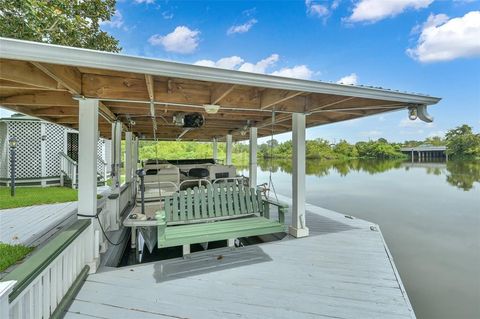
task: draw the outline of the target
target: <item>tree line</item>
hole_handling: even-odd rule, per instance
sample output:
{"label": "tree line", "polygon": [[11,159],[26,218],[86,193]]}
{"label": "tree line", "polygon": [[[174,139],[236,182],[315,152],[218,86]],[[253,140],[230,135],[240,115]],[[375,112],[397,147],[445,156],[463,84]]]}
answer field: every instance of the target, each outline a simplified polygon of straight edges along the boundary
{"label": "tree line", "polygon": [[[344,140],[334,144],[324,139],[306,140],[306,157],[309,159],[325,159],[329,160],[336,159],[366,158],[387,159],[399,159],[407,156],[400,151],[401,147],[416,147],[421,145],[442,146],[447,146],[447,154],[451,157],[471,157],[476,158],[480,157],[480,134],[474,133],[472,127],[465,124],[448,131],[444,137],[434,136],[420,141],[414,140],[406,141],[403,143],[390,143],[384,137],[377,140],[363,141],[351,144]],[[288,141],[281,143],[275,140],[271,140],[259,146],[259,156],[266,158],[288,158],[292,156],[292,142]]]}
{"label": "tree line", "polygon": [[[447,146],[447,152],[450,157],[461,157],[480,158],[480,134],[474,133],[472,127],[464,124],[448,131],[444,137],[430,137],[420,141],[412,140],[401,143],[392,143],[383,138],[373,141],[363,141],[351,144],[344,140],[334,144],[322,138],[306,141],[306,155],[307,159],[337,160],[359,158],[390,159],[401,159],[407,156],[399,150],[403,147],[414,147],[422,145]],[[157,158],[161,159],[198,158],[213,158],[212,143],[204,142],[165,142],[143,141],[140,146],[140,159]],[[281,143],[273,139],[258,146],[258,158],[288,159],[292,157],[293,145],[291,139]],[[249,145],[244,143],[233,143],[232,158],[235,163],[248,161]],[[224,143],[218,143],[218,159],[224,159],[226,152]]]}

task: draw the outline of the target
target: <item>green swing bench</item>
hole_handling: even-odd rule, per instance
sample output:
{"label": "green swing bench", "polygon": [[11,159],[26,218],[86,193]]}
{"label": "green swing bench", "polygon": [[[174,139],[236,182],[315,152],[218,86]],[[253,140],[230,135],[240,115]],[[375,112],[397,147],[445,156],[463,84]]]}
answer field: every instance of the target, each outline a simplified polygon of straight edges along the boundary
{"label": "green swing bench", "polygon": [[[222,183],[212,185],[197,187],[176,193],[164,198],[164,210],[158,212],[156,216],[158,228],[158,247],[161,248],[184,245],[184,253],[189,253],[190,244],[202,243],[220,240],[229,240],[229,246],[233,245],[233,240],[237,238],[285,232],[285,215],[288,205],[264,199],[258,190],[233,183]],[[278,220],[270,220],[270,204],[278,207]]]}

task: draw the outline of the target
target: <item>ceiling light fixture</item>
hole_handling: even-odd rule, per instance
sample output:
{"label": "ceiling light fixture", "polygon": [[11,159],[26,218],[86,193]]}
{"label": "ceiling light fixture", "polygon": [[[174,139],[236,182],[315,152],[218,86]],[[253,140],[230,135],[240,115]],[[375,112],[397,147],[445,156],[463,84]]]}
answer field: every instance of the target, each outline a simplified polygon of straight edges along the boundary
{"label": "ceiling light fixture", "polygon": [[211,104],[204,104],[203,106],[205,110],[206,113],[211,114],[215,114],[219,111],[220,107],[219,105]]}
{"label": "ceiling light fixture", "polygon": [[417,107],[411,107],[409,108],[408,109],[408,115],[409,119],[413,121],[417,119],[418,115],[417,114]]}

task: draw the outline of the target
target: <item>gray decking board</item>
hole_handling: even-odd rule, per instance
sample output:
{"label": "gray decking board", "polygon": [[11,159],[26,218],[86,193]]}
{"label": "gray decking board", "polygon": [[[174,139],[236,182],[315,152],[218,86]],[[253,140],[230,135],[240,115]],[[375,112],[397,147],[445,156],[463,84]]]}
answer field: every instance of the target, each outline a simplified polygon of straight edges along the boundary
{"label": "gray decking board", "polygon": [[29,246],[33,244],[46,233],[58,226],[66,219],[75,214],[77,207],[77,202],[68,202],[64,203],[51,204],[0,210],[0,242],[12,244],[23,244]]}
{"label": "gray decking board", "polygon": [[[69,202],[49,204],[38,205],[0,210],[0,242],[11,244],[21,244],[29,246],[37,246],[56,233],[56,229],[64,226],[69,219],[75,219],[78,205],[77,201]],[[97,193],[107,197],[110,191],[110,187],[97,187]],[[98,201],[99,208],[105,203],[103,199]]]}
{"label": "gray decking board", "polygon": [[310,228],[311,234],[308,238],[294,239],[287,237],[279,241],[233,249],[225,248],[196,253],[184,259],[176,259],[115,269],[90,275],[67,313],[66,318],[84,318],[88,316],[106,318],[307,318],[416,318],[384,244],[381,232],[369,228],[375,224],[357,219],[349,219],[338,213],[308,205],[307,224]]}

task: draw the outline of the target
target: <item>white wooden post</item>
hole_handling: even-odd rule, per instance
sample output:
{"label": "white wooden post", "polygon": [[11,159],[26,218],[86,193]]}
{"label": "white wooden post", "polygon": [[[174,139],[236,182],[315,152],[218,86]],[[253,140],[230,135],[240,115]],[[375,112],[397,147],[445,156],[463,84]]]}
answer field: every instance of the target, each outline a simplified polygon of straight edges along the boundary
{"label": "white wooden post", "polygon": [[133,159],[132,136],[132,132],[125,132],[125,173],[126,177],[125,179],[126,183],[128,183],[132,181],[132,175]]}
{"label": "white wooden post", "polygon": [[249,144],[249,184],[251,188],[256,188],[257,186],[257,129],[256,127],[252,127],[250,128],[249,137],[250,137]]}
{"label": "white wooden post", "polygon": [[293,161],[292,187],[293,191],[292,224],[289,228],[289,233],[296,238],[308,236],[309,232],[308,228],[306,227],[305,214],[305,182],[306,184],[305,175],[306,160],[305,151],[305,122],[306,118],[305,114],[295,113],[292,116],[292,131],[293,153],[292,161]]}
{"label": "white wooden post", "polygon": [[218,150],[217,139],[215,138],[213,138],[212,144],[212,148],[213,156],[212,156],[215,161],[218,159]]}
{"label": "white wooden post", "polygon": [[10,318],[10,313],[9,296],[13,289],[16,283],[16,281],[6,281],[4,282],[0,282],[0,318],[6,318],[6,319]]}
{"label": "white wooden post", "polygon": [[232,165],[232,136],[231,134],[227,134],[226,137],[226,165]]}
{"label": "white wooden post", "polygon": [[78,181],[78,206],[77,213],[80,218],[92,218],[92,222],[87,231],[86,241],[86,260],[90,267],[90,272],[95,273],[99,263],[99,258],[95,258],[95,229],[98,229],[98,222],[96,218],[97,210],[97,153],[98,131],[98,117],[99,101],[92,99],[79,99],[79,149],[78,170],[80,174]]}
{"label": "white wooden post", "polygon": [[121,179],[120,181],[121,159],[122,159],[121,154],[121,145],[122,129],[122,125],[120,121],[116,121],[112,123],[112,133],[111,152],[112,166],[112,171],[114,175],[112,179],[112,188],[118,188],[120,185]]}

